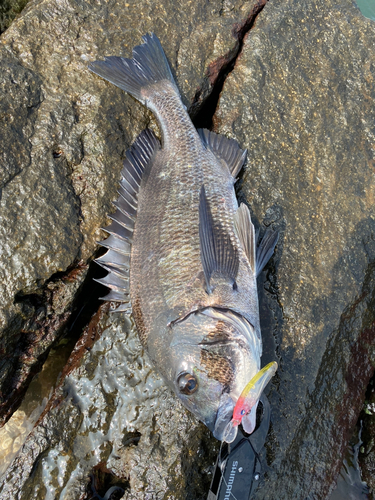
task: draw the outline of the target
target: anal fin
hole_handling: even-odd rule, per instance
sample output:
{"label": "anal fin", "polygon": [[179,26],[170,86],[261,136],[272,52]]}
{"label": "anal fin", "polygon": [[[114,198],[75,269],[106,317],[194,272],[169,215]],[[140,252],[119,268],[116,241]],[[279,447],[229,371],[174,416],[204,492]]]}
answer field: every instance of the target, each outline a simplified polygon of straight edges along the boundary
{"label": "anal fin", "polygon": [[258,247],[257,248],[257,243],[259,231],[256,232],[252,223],[250,213],[248,207],[244,204],[242,202],[235,215],[234,220],[235,229],[240,241],[249,261],[253,273],[258,277],[261,272],[271,257],[273,253],[278,240],[279,234],[271,228],[268,228]]}
{"label": "anal fin", "polygon": [[199,215],[199,226],[200,248],[201,259],[208,293],[213,292],[210,283],[211,278],[214,273],[218,275],[226,278],[232,282],[233,288],[236,288],[236,281],[239,265],[239,260],[238,253],[231,241],[228,233],[227,233],[217,225],[215,226],[210,207],[207,199],[204,185],[203,184],[200,192]]}

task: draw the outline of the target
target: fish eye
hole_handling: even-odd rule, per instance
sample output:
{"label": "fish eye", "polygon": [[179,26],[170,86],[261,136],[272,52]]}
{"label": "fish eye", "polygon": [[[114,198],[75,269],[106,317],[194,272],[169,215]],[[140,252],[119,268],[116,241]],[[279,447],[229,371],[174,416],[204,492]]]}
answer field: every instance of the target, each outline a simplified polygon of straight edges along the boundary
{"label": "fish eye", "polygon": [[196,391],[198,387],[198,382],[195,376],[187,372],[184,372],[178,376],[177,383],[179,391],[184,394],[189,395],[193,394]]}

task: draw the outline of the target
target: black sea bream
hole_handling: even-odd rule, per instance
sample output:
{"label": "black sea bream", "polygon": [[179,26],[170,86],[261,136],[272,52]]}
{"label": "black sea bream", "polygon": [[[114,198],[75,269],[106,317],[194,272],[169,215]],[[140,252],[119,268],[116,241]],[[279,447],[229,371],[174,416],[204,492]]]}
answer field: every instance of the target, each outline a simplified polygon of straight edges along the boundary
{"label": "black sea bream", "polygon": [[[142,132],[128,152],[122,173],[117,210],[111,217],[113,223],[105,230],[111,235],[101,244],[110,250],[97,261],[110,272],[101,282],[112,290],[105,299],[122,303],[119,310],[132,311],[140,339],[154,364],[183,404],[221,440],[225,426],[230,422],[235,404],[245,386],[259,372],[262,350],[256,278],[272,254],[277,241],[277,232],[267,231],[258,249],[249,211],[245,204],[238,205],[234,189],[237,175],[245,162],[246,152],[240,149],[237,142],[204,129],[196,131],[183,104],[159,40],[152,34],[143,37],[144,43],[133,50],[133,59],[110,57],[90,64],[90,70],[129,93],[151,110],[160,123],[162,146],[150,129]],[[258,399],[250,413],[243,418],[242,425],[247,432],[253,432]]]}

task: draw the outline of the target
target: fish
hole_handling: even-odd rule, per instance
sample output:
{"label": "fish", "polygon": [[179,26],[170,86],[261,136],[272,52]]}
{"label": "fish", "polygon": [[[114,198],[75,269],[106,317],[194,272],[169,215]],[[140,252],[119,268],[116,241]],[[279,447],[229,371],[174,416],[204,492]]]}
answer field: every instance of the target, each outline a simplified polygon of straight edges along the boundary
{"label": "fish", "polygon": [[[246,385],[259,372],[262,349],[257,288],[257,277],[273,254],[279,234],[269,227],[259,245],[248,207],[245,203],[238,204],[234,188],[238,175],[246,160],[247,151],[240,148],[237,141],[209,130],[195,128],[184,105],[159,39],[152,33],[142,37],[143,44],[134,47],[131,60],[114,55],[89,64],[89,70],[125,91],[152,111],[160,126],[161,142],[149,128],[141,132],[126,154],[114,214],[110,215],[112,223],[104,229],[110,235],[100,244],[108,249],[97,261],[109,274],[98,281],[111,289],[103,299],[119,303],[117,311],[132,314],[141,343],[166,383],[188,410],[207,426],[218,440],[222,440],[226,426],[231,422],[235,405]],[[241,420],[245,432],[252,432],[256,425],[257,400],[249,414]]]}

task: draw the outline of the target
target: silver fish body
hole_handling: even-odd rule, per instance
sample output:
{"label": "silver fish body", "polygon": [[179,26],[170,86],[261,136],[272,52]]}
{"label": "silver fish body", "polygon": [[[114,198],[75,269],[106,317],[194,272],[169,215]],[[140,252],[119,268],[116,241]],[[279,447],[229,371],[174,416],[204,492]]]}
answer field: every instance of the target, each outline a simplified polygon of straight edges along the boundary
{"label": "silver fish body", "polygon": [[[269,232],[264,239],[257,256],[254,228],[246,205],[238,206],[234,188],[237,174],[244,163],[246,154],[235,141],[205,130],[196,131],[181,100],[159,41],[155,35],[145,35],[143,45],[134,48],[132,60],[115,57],[93,63],[89,69],[130,93],[153,111],[160,124],[163,148],[149,130],[141,134],[127,155],[114,221],[107,231],[112,235],[102,243],[110,250],[98,262],[110,272],[103,282],[112,289],[107,299],[126,302],[130,292],[131,309],[140,338],[154,364],[186,407],[210,428],[218,439],[222,439],[224,427],[231,418],[234,406],[247,382],[259,372],[262,348],[256,278],[272,253],[277,240],[277,233]],[[255,407],[243,421],[245,430],[252,431],[255,425]]]}

